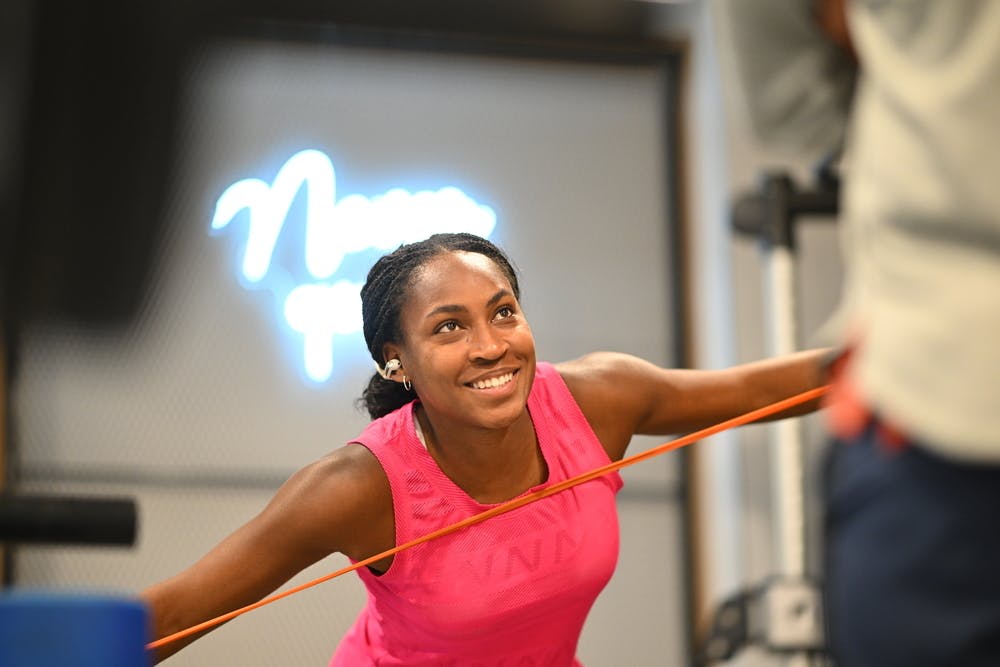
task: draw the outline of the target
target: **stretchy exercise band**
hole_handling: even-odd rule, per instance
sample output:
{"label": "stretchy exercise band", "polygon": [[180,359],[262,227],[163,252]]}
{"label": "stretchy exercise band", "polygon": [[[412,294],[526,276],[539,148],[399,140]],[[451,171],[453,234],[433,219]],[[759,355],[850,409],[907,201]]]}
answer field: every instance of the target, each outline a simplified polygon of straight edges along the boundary
{"label": "stretchy exercise band", "polygon": [[389,549],[331,573],[162,638],[147,644],[147,650],[153,650],[221,624],[248,612],[371,564],[415,546],[450,534],[498,515],[503,514],[633,464],[688,445],[726,430],[751,423],[820,397],[828,391],[829,386],[822,386],[760,408],[662,444],[640,453],[603,466],[536,491],[531,492],[413,540]]}

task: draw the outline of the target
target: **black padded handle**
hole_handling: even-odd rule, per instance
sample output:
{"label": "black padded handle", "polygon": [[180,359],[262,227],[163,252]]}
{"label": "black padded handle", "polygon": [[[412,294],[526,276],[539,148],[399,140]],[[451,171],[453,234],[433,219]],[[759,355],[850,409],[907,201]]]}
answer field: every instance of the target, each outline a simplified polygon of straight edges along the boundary
{"label": "black padded handle", "polygon": [[1,494],[0,499],[0,542],[22,543],[110,545],[133,546],[136,537],[137,513],[135,500],[120,498],[65,497],[12,494]]}

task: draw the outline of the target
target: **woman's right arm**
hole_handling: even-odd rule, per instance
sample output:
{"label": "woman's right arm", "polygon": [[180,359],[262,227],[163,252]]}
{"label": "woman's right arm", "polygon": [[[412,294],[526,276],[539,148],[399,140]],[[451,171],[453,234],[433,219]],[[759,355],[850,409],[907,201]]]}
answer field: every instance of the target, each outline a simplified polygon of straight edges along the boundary
{"label": "woman's right arm", "polygon": [[[375,457],[365,448],[357,444],[346,446],[294,474],[259,514],[226,538],[193,565],[173,577],[148,588],[140,595],[150,611],[153,638],[162,638],[255,602],[268,595],[303,569],[332,553],[340,552],[358,560],[393,547],[392,501],[387,480]],[[194,640],[196,636],[169,643],[157,650],[155,661],[160,661]]]}

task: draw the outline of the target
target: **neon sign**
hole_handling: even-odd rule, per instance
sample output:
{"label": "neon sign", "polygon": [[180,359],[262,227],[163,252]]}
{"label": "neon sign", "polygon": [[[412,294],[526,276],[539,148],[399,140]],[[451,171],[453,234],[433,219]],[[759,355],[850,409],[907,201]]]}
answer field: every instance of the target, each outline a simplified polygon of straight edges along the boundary
{"label": "neon sign", "polygon": [[[388,252],[404,243],[417,241],[437,232],[466,232],[489,238],[496,225],[496,213],[454,187],[412,193],[398,187],[371,198],[354,193],[336,200],[336,174],[329,156],[317,150],[302,150],[287,160],[270,184],[254,177],[240,180],[227,187],[217,201],[211,227],[213,233],[224,230],[246,209],[249,230],[239,271],[250,287],[263,287],[270,277],[275,279],[270,287],[283,302],[282,315],[289,328],[301,335],[304,370],[309,379],[322,383],[333,375],[333,337],[362,331],[360,293],[363,281],[335,277],[349,256],[372,251]],[[304,234],[300,234],[306,281],[287,280],[295,271],[287,267],[275,266],[274,258],[294,234],[285,227],[294,202],[301,188],[306,187]]]}

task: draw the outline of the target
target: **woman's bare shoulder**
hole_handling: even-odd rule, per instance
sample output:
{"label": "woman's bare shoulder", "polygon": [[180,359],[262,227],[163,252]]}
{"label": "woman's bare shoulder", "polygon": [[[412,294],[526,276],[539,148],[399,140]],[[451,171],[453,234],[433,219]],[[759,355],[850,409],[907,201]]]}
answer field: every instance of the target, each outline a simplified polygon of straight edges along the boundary
{"label": "woman's bare shoulder", "polygon": [[379,511],[391,504],[391,494],[387,478],[377,458],[369,449],[358,443],[349,443],[301,469],[283,487],[284,493],[316,507],[320,511],[332,511],[349,514],[359,513],[368,514],[372,511]]}

